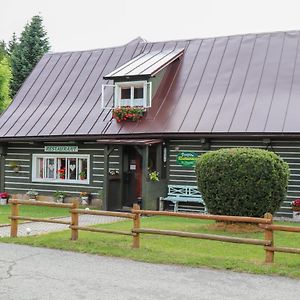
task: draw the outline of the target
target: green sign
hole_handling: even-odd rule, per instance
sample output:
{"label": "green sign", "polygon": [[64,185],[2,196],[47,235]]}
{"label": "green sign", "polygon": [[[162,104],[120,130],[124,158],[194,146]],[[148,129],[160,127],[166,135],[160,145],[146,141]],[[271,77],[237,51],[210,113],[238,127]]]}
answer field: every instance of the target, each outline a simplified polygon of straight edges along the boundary
{"label": "green sign", "polygon": [[198,160],[199,155],[193,152],[182,152],[178,154],[176,159],[176,163],[185,167],[192,168],[195,166],[196,162],[197,158]]}
{"label": "green sign", "polygon": [[78,146],[45,146],[44,149],[45,152],[78,152]]}

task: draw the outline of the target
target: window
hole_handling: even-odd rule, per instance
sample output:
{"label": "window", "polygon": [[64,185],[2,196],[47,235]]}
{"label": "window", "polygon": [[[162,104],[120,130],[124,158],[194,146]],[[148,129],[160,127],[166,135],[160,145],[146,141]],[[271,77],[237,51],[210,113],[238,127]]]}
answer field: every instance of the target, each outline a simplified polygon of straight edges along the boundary
{"label": "window", "polygon": [[126,83],[117,83],[116,86],[116,106],[139,106],[146,107],[147,105],[147,82],[130,82]]}
{"label": "window", "polygon": [[79,183],[88,184],[89,182],[89,155],[77,155],[57,154],[53,155],[45,154],[33,154],[32,169],[32,181],[60,182]]}
{"label": "window", "polygon": [[[120,107],[125,106],[137,106],[146,108],[151,107],[152,89],[152,83],[145,81],[133,81],[129,82],[118,82],[113,85],[107,84],[102,85],[102,108],[106,108],[108,109]],[[111,107],[112,104],[111,97],[114,93],[114,98],[113,107]]]}

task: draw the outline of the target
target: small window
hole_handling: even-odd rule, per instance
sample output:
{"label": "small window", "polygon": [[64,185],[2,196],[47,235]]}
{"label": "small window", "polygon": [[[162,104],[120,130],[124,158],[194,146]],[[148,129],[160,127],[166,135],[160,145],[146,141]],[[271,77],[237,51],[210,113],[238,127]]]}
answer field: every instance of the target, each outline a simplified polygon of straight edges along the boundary
{"label": "small window", "polygon": [[121,100],[130,100],[131,98],[131,88],[121,88]]}
{"label": "small window", "polygon": [[134,99],[143,99],[144,97],[144,88],[142,87],[135,87],[134,90]]}
{"label": "small window", "polygon": [[[136,106],[140,106],[144,108],[148,108],[151,107],[152,97],[152,82],[142,81],[133,81],[131,82],[118,82],[112,85],[110,84],[103,84],[102,87],[102,97],[101,95],[102,108],[107,109],[113,109],[119,107],[125,106],[129,106],[133,107]],[[111,96],[114,95],[113,102]]]}
{"label": "small window", "polygon": [[89,168],[89,155],[73,155],[59,154],[55,155],[43,154],[33,154],[32,179],[34,181],[57,182],[66,182],[75,183],[88,184]]}

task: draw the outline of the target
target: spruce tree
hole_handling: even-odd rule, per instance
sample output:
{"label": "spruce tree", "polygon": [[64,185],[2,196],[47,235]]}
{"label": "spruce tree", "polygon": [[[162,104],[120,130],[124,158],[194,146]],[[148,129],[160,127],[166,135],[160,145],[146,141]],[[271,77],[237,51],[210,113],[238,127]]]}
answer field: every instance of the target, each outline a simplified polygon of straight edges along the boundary
{"label": "spruce tree", "polygon": [[8,42],[7,51],[10,56],[11,56],[18,43],[16,33],[15,35],[15,31],[12,36],[12,39]]}
{"label": "spruce tree", "polygon": [[33,16],[30,23],[26,25],[21,35],[19,43],[14,45],[14,48],[11,57],[12,75],[13,75],[11,83],[11,93],[12,97],[16,94],[19,89],[26,78],[30,73],[40,59],[45,53],[49,51],[50,47],[48,39],[47,34],[42,24],[42,17],[38,15]]}
{"label": "spruce tree", "polygon": [[0,60],[1,60],[5,57],[6,57],[8,53],[7,54],[6,44],[4,40],[1,40],[0,43]]}

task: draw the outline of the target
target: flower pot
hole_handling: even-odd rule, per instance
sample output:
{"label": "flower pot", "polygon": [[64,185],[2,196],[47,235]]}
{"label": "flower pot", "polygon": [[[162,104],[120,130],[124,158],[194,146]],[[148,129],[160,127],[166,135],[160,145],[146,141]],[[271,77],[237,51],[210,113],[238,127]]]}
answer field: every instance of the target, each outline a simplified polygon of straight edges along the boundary
{"label": "flower pot", "polygon": [[82,196],[80,199],[80,204],[83,205],[88,205],[89,199],[89,197],[87,196]]}
{"label": "flower pot", "polygon": [[13,168],[14,172],[17,173],[20,171],[20,167],[18,166],[17,166]]}
{"label": "flower pot", "polygon": [[64,201],[64,196],[59,196],[56,200],[57,203],[63,203]]}
{"label": "flower pot", "polygon": [[7,205],[8,201],[8,199],[6,198],[0,198],[0,205]]}
{"label": "flower pot", "polygon": [[293,210],[293,220],[298,221],[300,221],[300,210]]}

